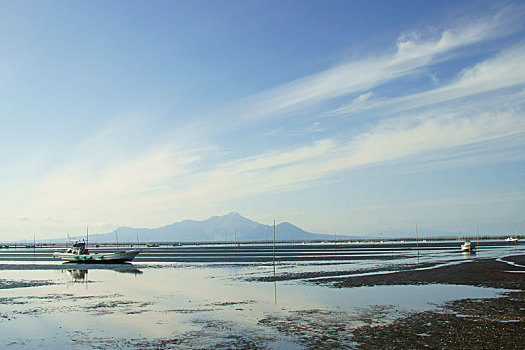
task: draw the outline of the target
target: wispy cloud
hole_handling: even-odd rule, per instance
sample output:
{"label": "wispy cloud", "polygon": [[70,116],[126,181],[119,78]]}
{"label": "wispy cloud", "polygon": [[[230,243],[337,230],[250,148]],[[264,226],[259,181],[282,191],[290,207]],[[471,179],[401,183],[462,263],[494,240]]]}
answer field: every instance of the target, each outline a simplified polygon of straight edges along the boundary
{"label": "wispy cloud", "polygon": [[445,151],[468,145],[481,145],[485,142],[493,140],[504,140],[512,136],[521,135],[525,132],[525,123],[520,113],[510,110],[505,112],[468,114],[458,113],[437,113],[433,116],[398,117],[383,121],[370,131],[362,134],[347,147],[353,151],[353,155],[346,158],[347,165],[353,165],[368,164],[396,159],[438,151]]}
{"label": "wispy cloud", "polygon": [[[138,137],[143,137],[139,130],[148,127],[147,123],[134,121],[119,128],[117,124],[111,123],[82,140],[69,151],[72,157],[43,174],[40,181],[24,184],[30,189],[27,198],[22,198],[23,210],[33,218],[44,217],[60,218],[65,224],[93,216],[96,220],[89,219],[91,223],[101,220],[113,221],[124,213],[140,212],[141,199],[160,191],[174,188],[171,179],[190,172],[192,167],[201,160],[197,150],[186,146],[183,138],[178,142],[170,139],[165,135],[157,135],[159,141],[146,142],[142,140],[134,144]],[[44,226],[56,224],[56,220],[34,220]],[[12,209],[6,207],[5,212],[9,213]],[[124,129],[127,137],[121,134]]]}
{"label": "wispy cloud", "polygon": [[330,113],[333,115],[344,113],[354,113],[363,111],[370,108],[370,102],[374,97],[374,93],[371,91],[360,95],[356,98],[352,100],[349,104],[339,108],[337,111]]}
{"label": "wispy cloud", "polygon": [[[465,68],[454,81],[439,88],[395,98],[382,98],[371,101],[367,98],[367,108],[388,108],[391,112],[393,107],[396,112],[412,109],[430,106],[439,103],[446,102],[512,87],[518,87],[525,86],[525,45],[519,45],[500,54],[496,57],[479,63],[472,67]],[[325,114],[331,116],[349,114],[356,112],[356,107],[353,103],[348,106],[341,107]],[[506,93],[507,96],[512,96]]]}
{"label": "wispy cloud", "polygon": [[[310,186],[319,181],[326,181],[341,171],[357,167],[386,164],[393,161],[400,165],[409,163],[415,159],[431,163],[440,162],[440,167],[449,166],[459,158],[464,165],[471,159],[476,162],[489,162],[506,157],[505,149],[517,141],[518,146],[523,145],[524,139],[525,122],[520,113],[510,111],[469,115],[457,114],[440,114],[423,118],[419,116],[394,118],[383,121],[369,131],[349,140],[338,138],[328,138],[310,145],[281,152],[265,153],[224,163],[212,170],[192,173],[190,177],[177,179],[182,186],[175,191],[168,191],[155,198],[160,207],[169,206],[170,202],[198,203],[203,204],[256,195],[271,192],[290,191]],[[486,147],[488,141],[506,144],[503,150],[493,146]],[[520,160],[525,158],[521,153]]]}
{"label": "wispy cloud", "polygon": [[[449,83],[421,92],[401,94],[397,97],[379,96],[375,91],[381,85],[418,72],[428,76],[427,66],[453,59],[462,49],[511,33],[523,12],[506,8],[492,16],[480,18],[430,36],[412,32],[400,36],[393,50],[379,56],[352,61],[250,97],[211,115],[214,120],[199,118],[181,130],[151,130],[154,118],[139,116],[118,118],[81,140],[71,151],[72,156],[49,171],[32,189],[32,196],[18,210],[32,218],[49,216],[79,222],[89,219],[105,227],[117,217],[129,225],[167,224],[174,219],[174,213],[182,213],[229,200],[310,187],[320,182],[339,181],[341,172],[363,167],[410,164],[415,171],[438,167],[516,159],[524,160],[525,124],[523,109],[525,78],[525,46],[521,44],[465,69]],[[265,133],[255,127],[260,122],[293,115],[309,115],[305,122],[286,126],[271,124],[271,137],[283,136],[284,130],[297,139],[274,146],[233,151],[217,141],[236,122],[241,148],[255,132]],[[375,114],[370,122],[355,128],[343,118],[327,118],[318,123],[322,116],[344,116],[363,112]],[[338,108],[333,106],[344,98],[350,103]],[[491,100],[475,97],[492,91]],[[323,122],[332,120],[341,121],[330,126]],[[512,88],[512,93],[493,93]],[[471,97],[468,104],[457,99]],[[20,215],[13,210],[14,219]]]}
{"label": "wispy cloud", "polygon": [[480,42],[497,38],[511,33],[517,26],[516,21],[523,17],[523,11],[513,11],[514,7],[508,7],[491,16],[479,18],[446,30],[435,38],[423,39],[423,34],[414,32],[400,36],[396,46],[396,50],[392,53],[350,62],[278,87],[250,98],[234,109],[232,113],[240,120],[253,120],[261,118],[275,118],[285,113],[295,111],[343,96],[366,91],[385,83],[413,73],[423,67],[454,58],[454,51]]}

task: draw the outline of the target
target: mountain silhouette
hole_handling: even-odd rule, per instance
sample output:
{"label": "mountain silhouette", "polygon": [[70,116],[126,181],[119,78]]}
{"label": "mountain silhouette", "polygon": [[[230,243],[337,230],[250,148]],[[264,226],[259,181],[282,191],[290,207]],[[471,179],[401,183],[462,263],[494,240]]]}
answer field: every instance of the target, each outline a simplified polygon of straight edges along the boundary
{"label": "mountain silhouette", "polygon": [[[193,242],[232,241],[235,239],[238,241],[268,241],[273,240],[273,225],[265,225],[251,220],[243,216],[236,212],[232,212],[222,216],[214,216],[203,221],[185,220],[161,227],[152,229],[146,228],[141,228],[121,227],[112,232],[104,234],[94,234],[89,236],[89,242],[114,242],[118,236],[119,242]],[[276,224],[276,240],[301,240],[332,239],[332,237],[327,235],[307,232],[296,226],[287,222]],[[76,237],[77,239],[86,237]]]}

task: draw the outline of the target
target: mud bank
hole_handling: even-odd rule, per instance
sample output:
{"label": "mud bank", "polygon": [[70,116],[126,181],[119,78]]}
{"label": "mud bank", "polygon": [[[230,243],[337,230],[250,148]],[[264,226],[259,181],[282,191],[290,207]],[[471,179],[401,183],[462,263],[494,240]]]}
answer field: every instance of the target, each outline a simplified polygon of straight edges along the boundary
{"label": "mud bank", "polygon": [[423,348],[432,349],[522,349],[525,336],[525,320],[523,308],[525,301],[525,291],[509,293],[500,298],[475,300],[467,299],[456,301],[441,307],[437,310],[410,314],[388,325],[374,326],[363,326],[354,331],[353,341],[359,349],[419,349]]}
{"label": "mud bank", "polygon": [[[467,285],[508,289],[522,289],[525,284],[525,255],[520,255],[498,259],[480,259],[453,265],[447,265],[438,267],[408,270],[386,273],[382,273],[360,276],[340,277],[322,278],[310,279],[311,282],[319,284],[330,284],[331,286],[339,288],[384,285],[415,285],[435,283],[442,284],[450,284]],[[308,280],[308,276],[303,277]]]}
{"label": "mud bank", "polygon": [[11,289],[16,288],[33,287],[56,284],[54,282],[50,281],[14,281],[10,280],[0,279],[0,289]]}
{"label": "mud bank", "polygon": [[461,284],[502,288],[519,289],[519,291],[509,292],[500,297],[491,299],[464,299],[448,303],[432,311],[412,313],[400,318],[389,324],[373,326],[368,325],[357,328],[353,333],[352,341],[361,349],[416,349],[420,348],[439,349],[465,349],[469,348],[484,349],[522,349],[525,336],[525,278],[523,265],[525,261],[525,255],[497,259],[484,260],[426,270],[401,272],[384,275],[364,276],[342,281],[336,281],[335,287],[350,287],[368,285],[436,283]]}

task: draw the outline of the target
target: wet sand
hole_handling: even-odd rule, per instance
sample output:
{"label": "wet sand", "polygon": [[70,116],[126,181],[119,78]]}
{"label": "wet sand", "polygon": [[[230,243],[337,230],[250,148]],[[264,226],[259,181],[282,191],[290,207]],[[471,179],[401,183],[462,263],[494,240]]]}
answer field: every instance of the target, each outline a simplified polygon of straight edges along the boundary
{"label": "wet sand", "polygon": [[[468,299],[458,300],[441,306],[436,310],[409,314],[387,325],[363,326],[354,331],[353,341],[362,349],[417,349],[421,348],[438,349],[523,349],[525,342],[525,255],[503,258],[501,262],[494,259],[477,261],[427,270],[400,272],[370,276],[364,276],[335,281],[334,286],[341,288],[368,285],[438,283],[476,285],[519,290],[494,299]],[[509,265],[503,261],[511,262],[519,265]]]}
{"label": "wet sand", "polygon": [[[439,267],[428,268],[416,266],[416,269],[386,273],[380,273],[369,275],[346,278],[333,277],[311,280],[309,281],[320,284],[331,284],[331,286],[339,288],[384,285],[414,285],[434,283],[447,284],[470,285],[484,287],[490,287],[508,289],[523,289],[525,282],[525,255],[507,257],[500,259],[487,259],[473,260],[453,265],[447,265]],[[309,280],[308,276],[302,276],[307,280]],[[516,266],[508,264],[517,264]]]}
{"label": "wet sand", "polygon": [[419,349],[423,348],[434,349],[523,349],[525,340],[525,320],[523,308],[525,301],[525,292],[511,292],[500,298],[475,300],[466,299],[457,301],[441,307],[436,310],[410,314],[387,325],[373,326],[363,326],[354,331],[353,341],[357,343],[359,349]]}
{"label": "wet sand", "polygon": [[[339,259],[348,257],[342,256],[332,260],[330,271],[314,258],[304,271],[292,269],[283,273],[280,266],[276,276],[258,273],[253,277],[243,273],[231,278],[243,281],[270,282],[288,281],[311,286],[327,286],[343,291],[361,287],[411,285],[458,285],[496,288],[509,291],[496,298],[455,300],[423,311],[405,312],[383,298],[382,304],[347,310],[341,307],[309,308],[282,306],[288,311],[266,312],[249,327],[230,320],[217,319],[211,314],[220,309],[239,316],[258,306],[257,301],[251,299],[196,302],[179,303],[176,308],[164,310],[165,314],[188,315],[190,324],[197,330],[178,331],[176,336],[147,337],[138,335],[132,338],[109,337],[80,330],[72,333],[71,343],[88,348],[245,348],[370,349],[464,349],[468,348],[491,349],[523,349],[525,313],[525,255],[516,255],[498,259],[473,256],[464,261],[460,255],[444,265],[438,260],[416,264],[413,259],[404,263],[388,265],[386,273],[382,260],[386,259],[380,251],[371,253],[379,264],[357,269],[353,264],[341,264]],[[37,298],[12,294],[0,303],[32,306],[26,312],[0,313],[0,322],[12,322],[13,316],[20,319],[29,312],[29,316],[37,318],[57,311],[56,301],[80,303],[74,311],[99,317],[117,316],[150,315],[159,299],[138,299],[114,294],[85,296],[66,294],[47,294]],[[163,259],[152,254],[143,256],[144,263],[109,266],[23,262],[4,266],[5,270],[67,270],[75,281],[87,286],[87,269],[105,271],[109,268],[119,275],[124,272],[139,277],[144,269],[149,274],[158,269],[178,269],[185,272],[192,265],[150,265],[149,259]],[[18,280],[0,279],[0,289],[11,290],[18,288],[43,286],[56,283],[51,280]],[[237,271],[238,267],[235,263],[245,263],[244,258],[253,262],[253,256],[226,257],[236,262],[230,265],[217,265]],[[266,265],[256,265],[263,271],[269,270]],[[303,256],[293,256],[298,260],[309,259]],[[96,278],[88,283],[102,283]],[[349,249],[345,252],[341,248],[341,255],[349,254]],[[206,263],[213,269],[222,269]],[[371,247],[366,247],[369,256]],[[387,260],[391,262],[396,259],[391,257]],[[36,305],[34,300],[45,306]],[[320,269],[307,271],[316,267]]]}
{"label": "wet sand", "polygon": [[0,289],[11,289],[15,288],[34,287],[54,284],[54,282],[50,281],[35,281],[31,280],[27,281],[17,281],[2,279],[0,279]]}
{"label": "wet sand", "polygon": [[[413,268],[406,266],[407,270],[378,273],[368,270],[366,275],[344,276],[350,272],[340,271],[329,273],[309,273],[281,276],[281,280],[301,279],[307,282],[339,288],[345,288],[399,285],[447,284],[498,288],[514,290],[504,293],[501,297],[486,299],[463,299],[439,305],[433,310],[403,314],[393,320],[381,318],[382,312],[386,314],[388,310],[384,308],[367,311],[373,313],[369,319],[365,316],[319,312],[293,314],[285,318],[268,317],[260,322],[286,333],[299,335],[308,348],[329,349],[351,348],[370,349],[523,349],[525,342],[525,254],[497,259],[482,259],[436,267],[429,264]],[[348,333],[344,327],[351,322],[365,323],[353,329]]]}

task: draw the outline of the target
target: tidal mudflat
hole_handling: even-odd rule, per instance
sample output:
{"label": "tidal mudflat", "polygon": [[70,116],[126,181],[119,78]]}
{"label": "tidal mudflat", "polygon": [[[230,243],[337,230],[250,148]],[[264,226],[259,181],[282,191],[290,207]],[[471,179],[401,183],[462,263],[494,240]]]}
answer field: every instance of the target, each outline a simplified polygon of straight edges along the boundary
{"label": "tidal mudflat", "polygon": [[444,348],[463,348],[462,335],[492,348],[505,340],[507,348],[517,347],[523,337],[524,321],[523,298],[525,270],[522,247],[498,242],[488,243],[477,255],[465,256],[458,252],[458,243],[430,243],[420,246],[419,259],[413,244],[345,244],[334,247],[327,245],[290,245],[278,247],[275,273],[268,247],[163,247],[146,250],[134,264],[110,265],[63,264],[50,258],[51,252],[43,249],[35,253],[5,249],[0,251],[0,348],[46,348],[69,349],[113,348],[122,349],[175,348],[259,348],[263,349],[346,348]]}

